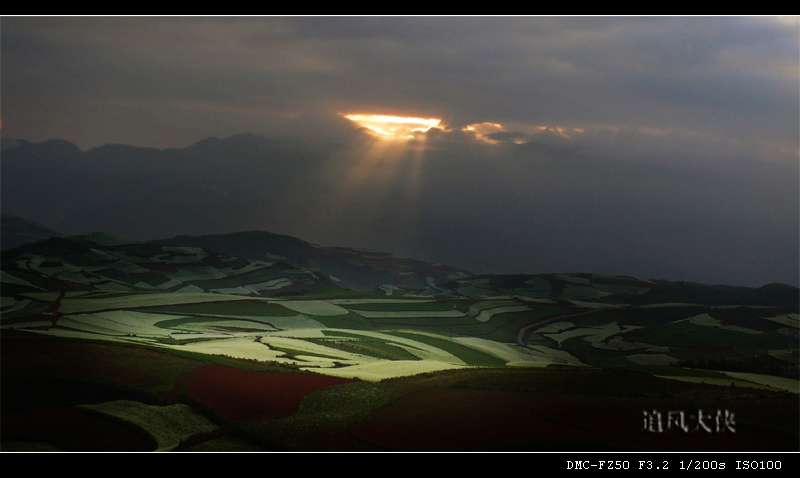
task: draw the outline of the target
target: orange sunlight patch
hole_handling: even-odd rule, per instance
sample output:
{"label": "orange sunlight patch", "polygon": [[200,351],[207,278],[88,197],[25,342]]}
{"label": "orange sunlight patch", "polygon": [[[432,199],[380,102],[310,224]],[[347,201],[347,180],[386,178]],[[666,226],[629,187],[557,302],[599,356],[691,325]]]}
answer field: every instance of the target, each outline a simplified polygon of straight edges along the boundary
{"label": "orange sunlight patch", "polygon": [[417,133],[424,133],[428,131],[432,128],[441,128],[441,119],[433,118],[406,117],[402,116],[369,114],[343,114],[342,116],[362,127],[382,137],[394,139],[407,139],[414,138]]}

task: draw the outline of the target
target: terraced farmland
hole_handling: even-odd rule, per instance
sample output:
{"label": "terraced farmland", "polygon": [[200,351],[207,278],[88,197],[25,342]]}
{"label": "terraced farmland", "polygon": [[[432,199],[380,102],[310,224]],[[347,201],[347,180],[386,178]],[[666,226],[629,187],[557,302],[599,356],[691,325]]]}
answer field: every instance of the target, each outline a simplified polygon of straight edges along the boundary
{"label": "terraced farmland", "polygon": [[[46,335],[123,342],[233,356],[243,359],[290,364],[308,370],[341,376],[344,368],[369,365],[369,372],[360,377],[355,367],[346,375],[373,381],[403,374],[404,367],[385,366],[385,375],[376,375],[376,361],[434,361],[449,366],[503,366],[526,363],[640,367],[675,364],[687,360],[731,360],[746,353],[778,365],[781,357],[789,358],[791,341],[797,336],[796,314],[787,314],[780,308],[758,308],[760,315],[749,327],[724,323],[724,317],[736,313],[737,309],[708,307],[706,313],[696,314],[696,306],[686,308],[688,317],[657,324],[636,320],[642,309],[632,307],[623,311],[578,307],[569,302],[542,303],[506,296],[479,299],[448,297],[436,299],[281,299],[199,292],[175,293],[133,291],[56,296],[40,293],[25,293],[4,299],[3,327]],[[55,298],[59,303],[58,312],[48,317],[43,314]],[[682,317],[682,307],[673,307],[672,317]]]}
{"label": "terraced farmland", "polygon": [[[796,403],[798,392],[798,307],[785,289],[746,290],[737,304],[729,289],[587,274],[429,278],[424,289],[407,290],[390,284],[367,293],[337,289],[311,272],[288,265],[245,260],[194,247],[160,246],[127,242],[101,235],[49,240],[4,252],[0,314],[4,403],[37,424],[34,428],[18,417],[3,419],[3,447],[31,447],[34,439],[65,449],[97,446],[95,441],[80,442],[67,432],[73,421],[89,420],[97,430],[126,428],[132,448],[176,450],[206,446],[221,449],[341,449],[409,449],[436,448],[411,436],[418,425],[407,424],[409,436],[389,438],[378,431],[420,405],[410,393],[428,396],[422,416],[463,398],[473,404],[453,409],[504,423],[512,416],[488,409],[496,400],[520,408],[532,391],[550,394],[537,397],[557,408],[558,391],[538,382],[532,389],[506,389],[527,373],[532,377],[592,377],[601,370],[684,387],[733,387],[738,395],[765,394],[785,403]],[[39,393],[52,382],[63,404],[63,428],[44,426],[52,417],[24,397]],[[446,392],[450,378],[471,376],[509,380],[483,391]],[[526,426],[556,433],[567,447],[587,438],[572,435],[572,421],[549,429],[537,411]],[[374,408],[356,409],[333,401],[351,386],[374,398]],[[443,435],[428,431],[433,440],[452,440],[445,449],[483,447],[487,443],[448,432]],[[530,439],[510,436],[495,443],[511,450],[532,445]],[[637,388],[634,394],[669,396],[672,385],[657,392]],[[798,444],[797,431],[785,432],[785,444]],[[299,435],[295,425],[317,434],[317,439]],[[300,404],[327,402],[328,412]],[[616,444],[624,448],[632,442],[615,435]],[[608,390],[585,390],[584,398]],[[486,426],[487,437],[500,430]],[[578,398],[567,406],[580,409]],[[283,390],[281,398],[264,399]],[[451,413],[440,412],[434,423]],[[174,423],[162,430],[157,423]]]}

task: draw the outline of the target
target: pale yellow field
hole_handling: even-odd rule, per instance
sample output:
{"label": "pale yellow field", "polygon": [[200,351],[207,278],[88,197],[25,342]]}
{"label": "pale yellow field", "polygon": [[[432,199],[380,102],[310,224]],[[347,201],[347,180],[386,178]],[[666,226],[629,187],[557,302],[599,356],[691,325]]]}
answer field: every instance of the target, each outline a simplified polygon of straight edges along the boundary
{"label": "pale yellow field", "polygon": [[418,374],[437,371],[464,368],[464,366],[455,364],[429,360],[422,360],[418,361],[382,361],[362,364],[341,368],[317,369],[308,369],[328,375],[346,378],[356,378],[362,380],[376,382],[384,379]]}
{"label": "pale yellow field", "polygon": [[326,301],[316,300],[278,300],[277,303],[287,308],[300,313],[310,315],[327,316],[347,315],[349,311],[339,306]]}

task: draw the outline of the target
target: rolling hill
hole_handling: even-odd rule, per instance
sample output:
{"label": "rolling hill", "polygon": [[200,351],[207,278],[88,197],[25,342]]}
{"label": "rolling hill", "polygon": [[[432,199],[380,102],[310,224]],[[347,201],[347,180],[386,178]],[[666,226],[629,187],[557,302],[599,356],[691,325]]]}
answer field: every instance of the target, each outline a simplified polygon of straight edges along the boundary
{"label": "rolling hill", "polygon": [[268,296],[277,294],[295,293],[333,286],[329,281],[309,271],[299,269],[286,263],[251,261],[194,247],[162,246],[133,242],[100,233],[86,235],[51,238],[4,251],[2,255],[4,276],[8,276],[4,283],[7,292],[43,290],[56,291],[108,291],[210,292]]}
{"label": "rolling hill", "polygon": [[149,242],[158,245],[173,245],[201,247],[252,260],[278,260],[324,275],[341,287],[364,291],[370,291],[386,285],[409,290],[423,290],[431,284],[468,277],[471,273],[446,265],[428,263],[414,259],[397,257],[386,252],[340,247],[318,246],[294,237],[261,231],[251,231],[229,234],[198,236],[182,236]]}
{"label": "rolling hill", "polygon": [[[362,250],[316,246],[296,238],[261,232],[245,232],[217,236],[181,237],[149,243],[134,242],[101,233],[45,239],[2,251],[0,303],[3,450],[297,450],[796,450],[800,444],[797,426],[798,374],[798,288],[779,284],[748,288],[581,273],[513,275],[472,275],[454,268]],[[642,425],[642,410],[701,410],[737,414],[736,433],[649,433]]]}
{"label": "rolling hill", "polygon": [[2,213],[0,216],[0,229],[2,236],[0,239],[0,247],[4,250],[20,246],[32,242],[62,235],[58,232],[44,226],[34,221],[30,221],[20,217]]}

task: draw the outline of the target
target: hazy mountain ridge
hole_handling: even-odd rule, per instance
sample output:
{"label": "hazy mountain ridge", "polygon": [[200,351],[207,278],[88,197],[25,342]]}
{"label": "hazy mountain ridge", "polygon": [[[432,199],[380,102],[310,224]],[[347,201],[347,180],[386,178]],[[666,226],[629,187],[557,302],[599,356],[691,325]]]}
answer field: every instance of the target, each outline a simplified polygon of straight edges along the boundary
{"label": "hazy mountain ridge", "polygon": [[[593,190],[596,179],[629,175],[631,162],[603,157],[591,161],[571,156],[555,158],[529,147],[514,148],[511,160],[516,172],[506,185],[498,183],[503,171],[480,148],[452,156],[436,151],[429,151],[416,167],[411,152],[375,161],[364,158],[364,146],[344,137],[341,144],[322,144],[241,133],[225,138],[208,138],[183,148],[156,148],[109,144],[84,150],[65,140],[34,142],[6,140],[2,155],[2,211],[35,219],[69,236],[96,230],[142,241],[185,235],[196,236],[231,231],[266,230],[301,237],[318,244],[366,247],[453,266],[477,273],[518,273],[577,270],[712,283],[731,283],[753,287],[772,281],[797,285],[797,274],[785,265],[796,262],[796,226],[771,214],[749,223],[712,209],[695,210],[710,194],[703,177],[695,178],[691,208],[676,209],[672,184],[661,181],[671,177],[668,163],[634,164],[639,174],[624,189]],[[763,202],[768,195],[749,189],[748,177],[736,184]],[[731,198],[719,198],[712,206],[737,210]],[[725,225],[711,227],[706,217],[727,217]],[[729,237],[742,237],[733,248],[722,247]],[[421,176],[412,182],[405,174],[417,169]],[[636,191],[648,194],[634,200]],[[749,249],[746,244],[763,244]]]}
{"label": "hazy mountain ridge", "polygon": [[33,217],[66,234],[80,234],[86,231],[99,230],[138,240],[204,230],[209,224],[234,224],[251,222],[254,216],[279,224],[286,211],[265,207],[255,210],[241,206],[252,204],[277,204],[297,191],[292,185],[308,171],[310,163],[320,164],[329,146],[316,147],[287,140],[270,139],[252,134],[241,134],[222,139],[203,140],[185,148],[160,149],[114,144],[109,144],[84,151],[65,140],[50,140],[37,143],[18,141],[2,151],[2,202],[4,211],[23,217]]}
{"label": "hazy mountain ridge", "polygon": [[[315,245],[296,237],[262,231],[252,231],[200,236],[183,235],[144,243],[117,238],[101,233],[42,241],[41,239],[59,234],[35,222],[3,214],[3,249],[7,233],[16,243],[29,242],[18,251],[3,251],[3,270],[19,266],[20,257],[41,257],[45,264],[63,261],[59,254],[64,251],[81,254],[93,250],[105,254],[112,249],[138,248],[137,265],[151,269],[151,274],[158,274],[161,269],[170,267],[163,257],[174,257],[174,247],[201,250],[209,259],[197,257],[196,264],[220,266],[219,257],[241,265],[251,261],[259,267],[272,266],[295,271],[306,277],[301,282],[313,288],[333,286],[361,291],[376,291],[383,287],[383,293],[410,294],[445,297],[495,297],[503,295],[587,301],[610,304],[621,303],[636,305],[679,303],[715,305],[794,306],[800,302],[800,289],[787,284],[773,283],[756,288],[653,279],[645,280],[627,276],[612,276],[590,273],[478,275],[450,266],[395,256],[391,253],[343,247]],[[132,286],[139,281],[128,275],[124,280],[105,278],[100,274],[89,281],[96,285],[108,279],[107,285],[125,283]],[[144,288],[161,287],[176,277],[168,279],[150,277]],[[87,277],[97,273],[80,270]],[[74,269],[82,266],[80,262],[69,265]],[[205,290],[203,282],[194,282]],[[169,286],[170,291],[181,288]]]}

